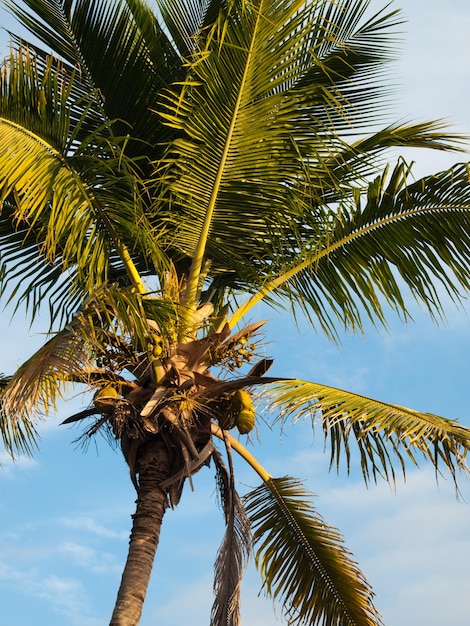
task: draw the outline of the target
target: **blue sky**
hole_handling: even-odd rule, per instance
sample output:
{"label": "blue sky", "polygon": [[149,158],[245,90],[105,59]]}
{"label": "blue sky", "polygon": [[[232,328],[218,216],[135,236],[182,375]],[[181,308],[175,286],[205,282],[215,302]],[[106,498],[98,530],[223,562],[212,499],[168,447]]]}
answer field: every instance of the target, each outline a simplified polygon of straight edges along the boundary
{"label": "blue sky", "polygon": [[[99,439],[85,453],[72,443],[79,431],[58,424],[82,405],[79,396],[43,424],[41,448],[32,460],[21,459],[14,466],[0,451],[0,594],[2,622],[7,626],[28,626],[32,623],[54,626],[105,626],[109,621],[125,557],[135,496],[122,455]],[[399,480],[395,494],[384,482],[366,489],[356,471],[349,477],[328,472],[328,455],[323,453],[321,432],[315,438],[308,424],[288,427],[281,440],[279,432],[260,428],[261,442],[254,441],[254,452],[274,476],[288,474],[304,479],[306,487],[316,495],[315,504],[328,523],[337,527],[377,593],[376,603],[387,626],[439,626],[466,622],[469,608],[470,566],[470,483],[461,477],[462,500],[457,502],[451,481],[444,476],[437,485],[432,469],[424,463],[419,471],[410,470],[406,483]],[[287,317],[261,310],[252,317],[269,317],[267,353],[275,357],[275,373],[342,387],[376,398],[458,419],[470,427],[470,415],[467,401],[470,346],[469,305],[466,312],[449,303],[446,324],[438,328],[416,307],[413,324],[404,325],[392,318],[390,332],[368,329],[365,336],[344,336],[342,348],[336,348],[302,324],[298,330]],[[394,69],[398,97],[395,117],[416,120],[447,117],[456,131],[470,133],[469,93],[470,89],[470,4],[465,0],[403,0],[395,4],[410,21],[403,26],[403,56]],[[186,488],[181,506],[167,513],[141,625],[206,626],[212,600],[212,566],[223,532],[222,516],[215,499],[213,469],[203,469],[195,478],[195,493]],[[8,326],[11,310],[2,313],[0,371],[9,373],[44,342],[41,323],[30,329],[21,314]],[[250,566],[243,589],[242,612],[246,626],[271,626],[282,623],[280,609],[273,613],[271,603],[258,596],[261,581]],[[416,174],[437,171],[463,157],[422,152],[411,156],[417,161]],[[241,491],[258,484],[257,476],[237,462]],[[0,9],[0,25],[6,17]]]}

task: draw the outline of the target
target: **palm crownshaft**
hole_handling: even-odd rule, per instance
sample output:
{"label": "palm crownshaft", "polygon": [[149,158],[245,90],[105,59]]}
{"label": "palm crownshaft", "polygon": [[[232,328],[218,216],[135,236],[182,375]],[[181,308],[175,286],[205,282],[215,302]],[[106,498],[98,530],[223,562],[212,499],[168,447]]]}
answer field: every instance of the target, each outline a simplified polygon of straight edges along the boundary
{"label": "palm crownshaft", "polygon": [[[439,282],[455,300],[469,287],[470,192],[467,164],[409,184],[409,167],[401,161],[390,171],[382,171],[379,160],[391,146],[457,148],[462,138],[446,135],[441,123],[378,126],[389,95],[382,76],[392,54],[396,12],[370,15],[368,0],[343,2],[268,0],[221,2],[159,1],[157,16],[143,0],[107,1],[24,0],[21,5],[5,2],[39,43],[28,47],[15,37],[0,80],[0,241],[5,271],[0,277],[3,291],[13,286],[14,298],[29,305],[34,318],[46,296],[51,302],[52,325],[60,325],[49,341],[2,386],[2,433],[7,450],[28,449],[34,439],[34,416],[51,408],[68,383],[96,391],[93,404],[65,422],[94,418],[84,437],[103,431],[120,443],[139,497],[128,559],[111,624],[138,624],[165,508],[178,505],[184,482],[211,461],[215,465],[227,529],[216,563],[216,594],[211,623],[238,624],[239,583],[252,541],[268,593],[283,600],[288,614],[303,624],[379,624],[370,587],[341,544],[340,536],[315,513],[302,486],[291,479],[273,479],[227,431],[249,432],[256,411],[251,396],[270,397],[280,420],[306,415],[320,420],[331,445],[331,463],[338,462],[343,449],[349,466],[351,437],[358,443],[364,477],[394,479],[394,468],[420,453],[456,477],[470,444],[469,430],[443,418],[379,402],[324,385],[268,377],[269,359],[256,360],[262,323],[236,328],[260,300],[304,311],[312,323],[334,338],[342,328],[361,329],[363,315],[383,324],[386,304],[407,317],[406,290],[426,305],[432,315],[440,316]],[[258,472],[264,484],[241,501],[236,494],[230,452],[233,447]],[[214,436],[226,446],[228,467],[216,447]],[[251,369],[237,376],[236,371],[251,361]],[[284,554],[289,554],[289,571],[283,571]]]}

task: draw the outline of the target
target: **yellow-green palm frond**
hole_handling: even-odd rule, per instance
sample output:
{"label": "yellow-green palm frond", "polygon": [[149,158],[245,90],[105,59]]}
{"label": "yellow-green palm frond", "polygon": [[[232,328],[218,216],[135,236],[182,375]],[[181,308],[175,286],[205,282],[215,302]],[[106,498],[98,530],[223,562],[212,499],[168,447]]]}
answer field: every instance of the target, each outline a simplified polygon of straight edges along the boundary
{"label": "yellow-green palm frond", "polygon": [[110,245],[109,236],[97,223],[97,204],[92,192],[80,178],[76,171],[52,148],[31,132],[3,118],[0,122],[0,187],[2,200],[10,196],[16,201],[15,222],[27,224],[28,230],[33,230],[37,240],[41,243],[42,251],[50,263],[60,260],[64,267],[76,266],[80,276],[80,280],[91,291],[93,285],[99,285],[106,279]]}
{"label": "yellow-green palm frond", "polygon": [[48,143],[59,152],[65,155],[72,149],[73,143],[83,137],[84,132],[90,132],[103,122],[93,111],[94,95],[85,93],[85,87],[75,69],[70,69],[59,60],[49,56],[38,56],[32,49],[21,46],[16,50],[11,50],[1,69],[0,80],[0,115],[19,125],[28,129]]}
{"label": "yellow-green palm frond", "polygon": [[165,25],[182,58],[188,59],[195,50],[198,50],[201,39],[203,40],[206,29],[216,21],[219,13],[224,12],[227,8],[228,3],[224,0],[197,0],[189,2],[186,0],[158,0],[158,7]]}
{"label": "yellow-green palm frond", "polygon": [[[4,205],[1,218],[2,262],[7,270],[4,283],[13,283],[18,274],[29,278],[28,286],[22,285],[24,301],[34,300],[33,316],[37,305],[46,295],[54,300],[54,317],[68,318],[62,312],[80,304],[80,295],[109,278],[115,280],[127,272],[135,283],[136,271],[129,272],[129,266],[136,264],[140,272],[156,271],[161,274],[169,265],[159,244],[160,232],[150,225],[145,215],[145,205],[149,198],[142,179],[142,167],[148,166],[147,143],[140,141],[142,152],[139,159],[130,159],[130,136],[118,137],[113,123],[98,106],[100,95],[79,66],[72,67],[35,47],[27,48],[20,41],[3,66],[0,76],[0,144],[3,157],[0,161],[0,199]],[[64,288],[64,274],[69,282],[69,294]]]}
{"label": "yellow-green palm frond", "polygon": [[300,272],[296,272],[291,284],[300,297],[295,299],[309,304],[316,301],[319,309],[327,306],[345,326],[362,328],[361,309],[374,321],[384,322],[383,303],[385,302],[403,316],[408,316],[405,294],[409,293],[433,315],[441,316],[442,308],[437,287],[439,282],[452,299],[459,300],[459,291],[468,289],[470,284],[467,271],[470,254],[466,241],[470,232],[470,191],[468,166],[464,164],[418,181],[408,182],[409,167],[400,161],[389,176],[387,171],[369,184],[366,195],[355,194],[355,203],[344,203],[331,218],[330,225],[310,253]]}
{"label": "yellow-green palm frond", "polygon": [[[64,329],[58,332],[21,366],[9,380],[2,393],[2,410],[10,421],[12,429],[21,427],[33,429],[36,420],[56,409],[57,403],[74,384],[81,383],[85,390],[109,379],[120,379],[121,373],[138,371],[155,327],[161,328],[161,335],[165,337],[177,323],[178,315],[174,304],[166,301],[146,299],[130,290],[108,287],[94,293]],[[11,446],[8,442],[8,437],[4,445]]]}
{"label": "yellow-green palm frond", "polygon": [[268,595],[281,601],[289,623],[308,626],[377,626],[381,622],[373,603],[373,594],[369,585],[344,546],[339,532],[324,522],[311,503],[312,497],[296,479],[286,478],[269,478],[265,483],[244,497],[245,507],[253,529],[256,563],[264,583],[264,589]]}
{"label": "yellow-green palm frond", "polygon": [[[239,256],[243,257],[243,244],[247,248],[257,236],[261,243],[271,228],[275,228],[277,218],[289,197],[289,190],[305,182],[305,170],[311,166],[301,160],[302,153],[321,169],[321,155],[325,156],[334,151],[335,133],[330,134],[323,119],[314,124],[324,107],[310,94],[290,93],[289,87],[303,76],[306,70],[297,60],[305,56],[305,63],[315,64],[310,54],[312,30],[322,17],[312,15],[312,9],[301,2],[260,2],[252,4],[231,3],[207,37],[206,48],[196,54],[180,93],[169,94],[166,107],[160,112],[170,125],[185,132],[187,137],[176,142],[173,149],[176,156],[169,172],[165,171],[164,181],[170,177],[169,190],[174,206],[191,215],[190,226],[178,235],[182,246],[189,251],[195,249],[205,223],[215,235],[207,242],[208,256],[222,260],[223,254],[217,255],[216,238],[225,226],[239,231],[232,239],[240,242]],[[237,215],[231,214],[242,198],[246,209]],[[316,183],[318,195],[323,183],[311,176],[311,182]],[[322,89],[320,85],[317,99],[321,100]]]}
{"label": "yellow-green palm frond", "polygon": [[467,472],[465,457],[470,448],[470,429],[455,421],[438,416],[375,400],[337,388],[299,380],[275,382],[265,393],[271,399],[273,409],[279,411],[279,417],[275,420],[285,425],[289,419],[299,420],[310,419],[313,425],[320,423],[331,450],[330,465],[339,468],[343,454],[349,472],[354,453],[359,451],[360,465],[365,480],[376,480],[379,475],[393,483],[395,479],[395,467],[398,463],[404,474],[406,458],[416,465],[418,457],[423,457],[432,463],[438,471],[446,467],[455,481],[457,470]]}
{"label": "yellow-green palm frond", "polygon": [[15,304],[15,311],[24,303],[33,320],[39,311],[47,303],[49,307],[50,318],[53,323],[56,318],[69,319],[79,306],[83,294],[74,290],[69,291],[69,284],[61,280],[64,270],[59,260],[55,264],[41,263],[44,258],[40,251],[40,246],[34,234],[30,230],[27,224],[19,225],[15,224],[15,204],[8,200],[4,200],[0,216],[0,244],[1,248],[0,271],[0,292],[3,297],[6,293],[9,301]]}
{"label": "yellow-green palm frond", "polygon": [[[444,151],[465,152],[469,137],[461,134],[449,132],[445,120],[434,120],[412,124],[394,123],[387,127],[366,135],[350,143],[344,143],[335,155],[331,156],[325,164],[338,183],[337,187],[327,190],[324,196],[324,201],[329,203],[340,202],[351,198],[351,194],[357,187],[366,188],[371,176],[377,176],[378,166],[383,167],[390,161],[386,152],[387,148],[398,147],[430,148],[436,150]],[[398,168],[403,164],[399,163]]]}
{"label": "yellow-green palm frond", "polygon": [[[17,48],[12,48],[0,68],[0,117],[7,119],[37,136],[63,156],[70,155],[76,146],[87,137],[91,136],[106,125],[106,121],[97,109],[97,94],[83,81],[83,77],[78,67],[70,66],[62,60],[19,42]],[[109,127],[107,133],[108,138],[110,134]]]}
{"label": "yellow-green palm frond", "polygon": [[74,332],[81,335],[84,342],[88,341],[95,352],[105,350],[107,346],[103,333],[128,341],[132,352],[139,352],[145,350],[151,334],[157,332],[165,339],[170,340],[174,338],[180,319],[180,312],[177,302],[160,298],[143,296],[131,289],[124,289],[117,286],[106,286],[92,294],[87,300],[81,311],[77,313],[70,327],[74,327]]}
{"label": "yellow-green palm frond", "polygon": [[29,420],[15,419],[11,419],[7,412],[3,411],[3,394],[12,377],[0,373],[0,436],[7,451],[14,460],[16,453],[21,453],[31,455],[35,447],[37,446],[38,434],[34,426]]}
{"label": "yellow-green palm frond", "polygon": [[1,397],[2,411],[6,418],[9,429],[2,429],[2,434],[6,448],[12,454],[22,447],[20,438],[9,434],[18,432],[22,429],[26,432],[35,432],[35,423],[56,409],[58,400],[62,399],[70,381],[77,378],[83,379],[85,371],[91,367],[90,356],[84,349],[83,342],[78,339],[71,329],[65,329],[54,336],[16,371],[4,389]]}
{"label": "yellow-green palm frond", "polygon": [[[158,270],[165,266],[166,261],[142,208],[142,198],[136,174],[119,168],[124,159],[121,149],[107,141],[92,141],[92,145],[78,146],[74,157],[65,158],[39,136],[7,119],[0,119],[0,199],[7,208],[2,216],[1,233],[4,252],[2,260],[9,270],[4,276],[4,281],[11,281],[14,276],[25,272],[32,280],[27,290],[29,298],[35,289],[44,292],[48,286],[55,289],[58,273],[68,282],[71,293],[90,293],[109,278],[113,279],[128,274],[127,280],[133,280],[135,273],[128,271],[133,262],[125,243],[138,249],[140,266],[145,268],[145,260],[156,263]],[[43,263],[37,264],[38,256]]]}
{"label": "yellow-green palm frond", "polygon": [[188,63],[188,76],[170,91],[158,109],[165,122],[179,134],[165,157],[157,164],[155,218],[171,226],[169,244],[193,261],[188,288],[188,302],[194,300],[205,258],[211,261],[211,273],[231,275],[250,290],[268,282],[287,267],[299,263],[299,256],[318,231],[326,230],[321,209],[351,193],[351,180],[361,181],[377,168],[376,155],[394,145],[427,145],[447,149],[453,144],[436,123],[393,127],[375,132],[369,140],[347,142],[352,131],[356,138],[374,124],[383,108],[382,73],[390,52],[395,14],[382,13],[367,20],[365,13],[369,3],[362,0],[350,3],[313,3],[259,0],[253,3],[231,2],[221,11],[213,27],[205,32]]}

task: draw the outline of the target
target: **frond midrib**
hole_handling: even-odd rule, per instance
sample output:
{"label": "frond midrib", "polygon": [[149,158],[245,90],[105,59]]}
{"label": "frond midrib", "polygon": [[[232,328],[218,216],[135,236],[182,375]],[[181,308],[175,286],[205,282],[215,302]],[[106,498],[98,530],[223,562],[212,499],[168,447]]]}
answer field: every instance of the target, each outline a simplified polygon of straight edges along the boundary
{"label": "frond midrib", "polygon": [[199,238],[194,254],[189,275],[187,288],[184,302],[190,309],[196,305],[197,289],[201,272],[205,250],[215,208],[225,168],[229,155],[233,136],[238,118],[238,114],[240,110],[250,67],[253,56],[254,46],[257,38],[260,22],[262,15],[262,8],[263,0],[261,0],[257,9],[257,15],[251,38],[250,47],[248,50],[244,70],[241,79],[229,129],[228,130],[222,154],[215,179]]}
{"label": "frond midrib", "polygon": [[359,229],[334,243],[329,245],[319,252],[315,252],[303,261],[286,272],[280,275],[265,285],[260,291],[255,294],[236,311],[232,316],[229,321],[231,327],[238,323],[246,314],[250,310],[267,296],[300,272],[317,263],[337,250],[345,247],[352,242],[391,223],[400,221],[430,212],[440,212],[459,211],[463,212],[470,209],[470,203],[466,206],[461,205],[443,204],[443,205],[413,209],[408,210],[397,215],[388,216],[378,220]]}

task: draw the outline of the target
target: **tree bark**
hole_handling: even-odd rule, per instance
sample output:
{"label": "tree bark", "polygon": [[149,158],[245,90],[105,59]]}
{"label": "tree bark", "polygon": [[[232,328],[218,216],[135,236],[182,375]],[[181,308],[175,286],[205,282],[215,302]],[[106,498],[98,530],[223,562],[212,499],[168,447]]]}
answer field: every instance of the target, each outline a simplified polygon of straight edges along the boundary
{"label": "tree bark", "polygon": [[139,453],[138,465],[139,475],[139,488],[129,545],[128,555],[111,621],[109,626],[138,626],[158,544],[163,517],[168,505],[167,491],[160,487],[161,482],[168,478],[171,472],[171,468],[168,450],[164,443],[161,439],[155,439],[141,446]]}

